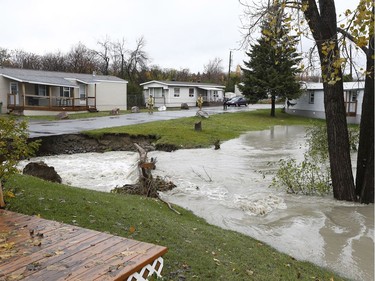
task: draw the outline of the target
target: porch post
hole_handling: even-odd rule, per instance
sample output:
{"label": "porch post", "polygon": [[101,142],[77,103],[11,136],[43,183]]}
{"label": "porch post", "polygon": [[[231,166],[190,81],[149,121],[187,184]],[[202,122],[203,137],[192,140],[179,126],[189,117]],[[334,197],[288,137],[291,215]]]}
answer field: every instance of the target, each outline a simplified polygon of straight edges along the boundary
{"label": "porch post", "polygon": [[49,107],[51,110],[52,106],[52,100],[51,91],[51,87],[48,87],[48,91],[49,103]]}
{"label": "porch post", "polygon": [[87,83],[85,86],[85,98],[86,106],[86,110],[89,109],[89,103],[88,99],[89,101],[88,93],[88,89],[89,85]]}
{"label": "porch post", "polygon": [[75,108],[75,88],[72,88],[73,94],[72,101],[72,105],[74,111]]}
{"label": "porch post", "polygon": [[26,104],[26,98],[25,89],[25,85],[24,83],[20,84],[23,86],[21,86],[22,92],[22,104],[23,102],[22,106],[24,107]]}

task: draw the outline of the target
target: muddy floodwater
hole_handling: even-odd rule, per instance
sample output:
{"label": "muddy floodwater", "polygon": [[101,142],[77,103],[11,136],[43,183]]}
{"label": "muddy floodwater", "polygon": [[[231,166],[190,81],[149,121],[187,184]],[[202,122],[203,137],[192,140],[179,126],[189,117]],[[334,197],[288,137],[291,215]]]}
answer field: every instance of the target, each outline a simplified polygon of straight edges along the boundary
{"label": "muddy floodwater", "polygon": [[[228,229],[244,233],[300,260],[306,260],[335,271],[350,279],[370,281],[374,280],[374,204],[364,205],[355,203],[336,201],[330,196],[323,197],[295,195],[288,195],[283,191],[269,187],[272,176],[263,177],[262,172],[271,173],[275,171],[268,163],[277,161],[282,158],[293,157],[301,160],[305,149],[304,142],[305,131],[302,126],[278,126],[267,130],[247,133],[236,139],[222,143],[220,150],[208,149],[180,150],[173,152],[150,152],[149,157],[157,157],[157,168],[152,174],[168,178],[178,186],[174,190],[161,194],[164,199],[190,210],[210,223]],[[123,184],[135,182],[138,176],[136,166],[138,154],[131,152],[108,152],[103,154],[95,153],[41,157],[32,160],[42,160],[55,168],[62,178],[64,183],[74,186],[106,191]]]}

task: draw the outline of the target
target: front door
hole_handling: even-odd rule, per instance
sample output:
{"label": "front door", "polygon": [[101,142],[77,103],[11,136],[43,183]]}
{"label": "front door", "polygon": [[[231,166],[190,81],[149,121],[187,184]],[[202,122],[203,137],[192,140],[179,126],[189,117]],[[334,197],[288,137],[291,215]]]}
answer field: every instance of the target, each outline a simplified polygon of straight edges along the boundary
{"label": "front door", "polygon": [[79,84],[79,97],[80,97],[79,101],[80,105],[86,105],[86,85],[84,84]]}
{"label": "front door", "polygon": [[10,99],[10,105],[17,106],[19,105],[19,91],[18,82],[11,82],[10,85],[10,94],[11,92]]}

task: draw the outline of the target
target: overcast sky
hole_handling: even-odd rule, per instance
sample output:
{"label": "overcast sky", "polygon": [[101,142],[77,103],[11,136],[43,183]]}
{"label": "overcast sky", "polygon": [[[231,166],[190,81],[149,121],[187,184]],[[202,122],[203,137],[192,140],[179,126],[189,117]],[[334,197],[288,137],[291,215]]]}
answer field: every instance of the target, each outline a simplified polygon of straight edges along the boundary
{"label": "overcast sky", "polygon": [[[229,53],[231,49],[233,59],[232,70],[246,58],[243,50],[238,50],[242,38],[240,17],[243,13],[243,8],[238,0],[107,0],[103,1],[93,0],[66,0],[62,1],[44,0],[0,0],[1,6],[0,29],[0,47],[10,50],[19,49],[41,55],[60,51],[66,53],[80,42],[89,48],[99,50],[98,40],[103,42],[107,37],[114,42],[124,39],[129,49],[134,49],[136,40],[143,36],[146,42],[145,50],[152,60],[151,64],[157,65],[163,68],[173,68],[178,69],[187,68],[192,72],[203,72],[204,66],[211,60],[217,57],[222,59],[222,66],[226,72],[229,64]],[[348,4],[355,7],[356,0]]]}
{"label": "overcast sky", "polygon": [[[163,68],[189,68],[191,72],[203,71],[203,66],[216,57],[222,58],[224,67],[228,70],[229,54],[230,50],[238,48],[241,39],[240,26],[240,16],[242,12],[242,7],[237,0],[107,0],[103,1],[91,0],[66,0],[62,1],[40,0],[0,0],[1,5],[0,30],[0,47],[11,50],[18,49],[42,55],[49,52],[69,52],[71,48],[81,42],[88,48],[99,49],[97,42],[102,41],[108,36],[111,41],[125,40],[130,49],[134,48],[136,39],[143,36],[146,42],[145,50],[152,59],[151,64],[156,64]],[[233,59],[238,63],[242,63],[243,52],[233,52]]]}

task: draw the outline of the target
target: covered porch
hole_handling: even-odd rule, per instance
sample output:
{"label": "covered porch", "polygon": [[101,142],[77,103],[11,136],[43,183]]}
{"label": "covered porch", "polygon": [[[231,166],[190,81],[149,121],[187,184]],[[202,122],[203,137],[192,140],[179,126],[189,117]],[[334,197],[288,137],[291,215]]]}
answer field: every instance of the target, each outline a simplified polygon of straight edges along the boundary
{"label": "covered porch", "polygon": [[80,84],[72,86],[62,85],[52,85],[32,84],[23,82],[11,81],[10,84],[10,93],[7,94],[7,108],[9,112],[16,111],[21,113],[26,110],[31,111],[35,111],[36,114],[48,111],[94,111],[96,108],[96,84],[95,87],[94,94],[91,96],[88,95],[88,85],[84,84]]}
{"label": "covered porch", "polygon": [[199,87],[197,88],[198,96],[202,96],[203,100],[203,106],[213,106],[222,105],[223,101],[223,90],[219,88],[213,87]]}

